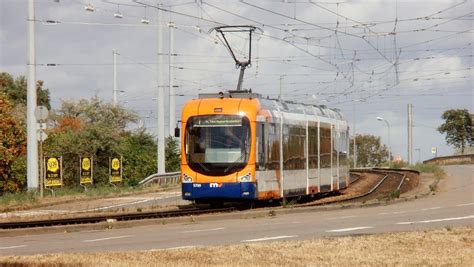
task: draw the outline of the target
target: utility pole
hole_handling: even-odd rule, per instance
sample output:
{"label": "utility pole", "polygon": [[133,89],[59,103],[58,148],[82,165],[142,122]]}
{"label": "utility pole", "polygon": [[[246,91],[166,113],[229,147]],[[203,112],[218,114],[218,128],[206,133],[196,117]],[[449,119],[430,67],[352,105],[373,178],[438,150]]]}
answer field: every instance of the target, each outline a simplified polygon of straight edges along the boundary
{"label": "utility pole", "polygon": [[176,122],[175,119],[175,95],[173,83],[173,78],[174,80],[173,73],[173,60],[174,62],[173,55],[173,41],[174,37],[173,36],[175,24],[173,24],[175,23],[170,21],[168,25],[169,27],[169,135],[174,136],[174,126]]}
{"label": "utility pole", "polygon": [[35,45],[35,11],[34,0],[28,0],[28,59],[27,63],[28,67],[27,96],[27,187],[29,191],[37,190],[39,182],[38,179],[39,176],[38,171],[38,145],[36,137],[37,133],[35,110],[37,105],[36,78]]}
{"label": "utility pole", "polygon": [[283,80],[285,75],[280,75],[280,82],[279,93],[279,97],[278,97],[280,101],[282,98],[283,84]]}
{"label": "utility pole", "polygon": [[158,54],[157,77],[157,81],[158,97],[157,101],[158,117],[158,126],[157,159],[157,173],[161,174],[165,174],[165,143],[164,139],[165,129],[164,100],[164,91],[162,74],[162,70],[163,64],[162,65],[163,57],[162,59],[163,47],[162,25],[161,21],[162,17],[162,11],[158,8],[158,35],[157,40],[158,44]]}
{"label": "utility pole", "polygon": [[357,158],[356,137],[356,126],[355,119],[356,121],[355,100],[353,103],[353,168],[357,168]]}
{"label": "utility pole", "polygon": [[115,49],[112,50],[113,54],[113,105],[116,106],[117,104],[117,67],[116,56],[117,54]]}
{"label": "utility pole", "polygon": [[408,144],[407,153],[408,163],[411,164],[413,163],[413,152],[412,154],[413,146],[413,142],[412,137],[413,139],[412,132],[413,121],[412,118],[412,104],[408,104],[407,108],[409,109],[407,110],[408,116],[408,123],[407,127],[408,133]]}
{"label": "utility pole", "polygon": [[384,121],[386,123],[388,131],[388,150],[389,162],[391,162],[392,157],[391,153],[390,136],[390,127],[391,129],[389,122],[385,119],[381,117],[377,117],[377,120],[382,121]]}

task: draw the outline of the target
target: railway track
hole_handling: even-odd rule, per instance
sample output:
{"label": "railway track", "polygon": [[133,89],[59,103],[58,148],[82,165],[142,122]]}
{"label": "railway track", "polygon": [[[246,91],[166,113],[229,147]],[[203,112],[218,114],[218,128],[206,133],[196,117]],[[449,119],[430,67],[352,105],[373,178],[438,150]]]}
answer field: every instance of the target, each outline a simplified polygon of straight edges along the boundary
{"label": "railway track", "polygon": [[181,217],[186,216],[207,214],[229,212],[234,211],[235,207],[225,207],[227,208],[211,209],[193,209],[159,212],[141,212],[124,214],[110,215],[85,217],[45,220],[39,220],[16,222],[6,222],[0,223],[0,229],[11,229],[28,228],[41,227],[62,226],[66,225],[89,224],[114,221],[126,221],[147,219],[166,218]]}
{"label": "railway track", "polygon": [[[0,223],[0,229],[15,229],[26,228],[45,227],[101,223],[111,221],[126,221],[161,218],[172,218],[196,215],[200,215],[216,213],[223,213],[245,209],[243,205],[239,205],[220,208],[201,208],[189,205],[190,206],[183,206],[180,210],[156,212],[140,212],[110,215],[105,215],[82,217],[45,220],[38,220],[14,222],[4,222]],[[312,203],[296,204],[291,207],[293,208],[324,205],[352,201],[360,201],[368,199],[381,198],[388,197],[392,194],[396,194],[400,192],[406,179],[406,170],[386,169],[372,169],[368,170],[363,170],[355,174],[356,178],[352,180],[352,185],[361,179],[363,173],[372,173],[380,175],[379,181],[366,192],[355,196],[322,203]],[[264,205],[256,208],[262,208],[268,207],[268,205]],[[256,209],[255,205],[251,207]]]}
{"label": "railway track", "polygon": [[[359,173],[350,173],[352,174],[356,174],[354,179],[351,180],[351,185],[357,182],[361,179],[362,173],[369,173],[376,174],[380,176],[379,180],[367,191],[363,193],[354,196],[346,197],[338,199],[331,201],[320,203],[309,203],[297,205],[293,207],[298,207],[319,206],[353,201],[357,201],[361,202],[372,199],[388,199],[398,197],[401,192],[404,185],[407,177],[406,172],[410,172],[418,174],[420,173],[418,171],[402,169],[390,169],[374,168],[370,169],[359,170],[358,169]],[[356,170],[351,170],[355,172]]]}
{"label": "railway track", "polygon": [[343,201],[356,200],[361,200],[369,198],[372,199],[379,198],[379,199],[395,197],[399,195],[401,187],[405,180],[406,174],[399,172],[392,172],[388,173],[384,173],[382,178],[366,193],[353,197]]}

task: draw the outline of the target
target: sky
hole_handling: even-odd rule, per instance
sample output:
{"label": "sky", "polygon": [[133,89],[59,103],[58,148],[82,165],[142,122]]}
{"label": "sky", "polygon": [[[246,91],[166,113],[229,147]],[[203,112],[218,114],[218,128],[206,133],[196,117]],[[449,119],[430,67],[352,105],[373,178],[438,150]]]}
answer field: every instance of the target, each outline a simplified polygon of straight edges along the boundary
{"label": "sky", "polygon": [[[52,107],[57,109],[65,99],[76,101],[82,98],[100,97],[103,101],[111,102],[113,94],[113,49],[117,51],[117,76],[118,100],[121,105],[138,113],[147,129],[154,135],[157,131],[157,103],[158,90],[165,90],[165,103],[169,103],[169,77],[175,86],[176,119],[179,119],[184,103],[202,93],[212,93],[236,89],[239,72],[231,55],[211,28],[224,25],[252,25],[258,27],[252,38],[251,66],[245,72],[243,88],[274,98],[281,97],[286,100],[340,109],[351,127],[358,134],[369,134],[380,136],[384,144],[390,144],[392,154],[407,159],[407,104],[413,104],[413,161],[424,160],[432,157],[431,148],[436,147],[438,156],[452,154],[454,149],[446,145],[444,136],[435,129],[444,122],[440,117],[445,109],[464,108],[473,114],[473,1],[455,0],[382,1],[372,0],[293,0],[281,1],[271,0],[249,1],[181,0],[170,1],[132,0],[35,0],[36,65],[37,77],[50,91]],[[27,75],[27,0],[0,0],[0,72],[7,72],[15,76]],[[239,59],[247,61],[249,40],[244,34],[228,34],[229,41]],[[159,26],[162,30],[163,58],[162,65],[158,64]],[[158,23],[158,3],[162,9],[162,22]],[[159,85],[157,79],[158,71],[162,71],[163,83]],[[390,141],[387,124],[376,117],[384,118],[390,126]],[[172,59],[170,63],[170,43],[172,43]],[[94,11],[86,11],[85,6],[93,7]],[[170,30],[169,22],[173,22],[174,28]]]}

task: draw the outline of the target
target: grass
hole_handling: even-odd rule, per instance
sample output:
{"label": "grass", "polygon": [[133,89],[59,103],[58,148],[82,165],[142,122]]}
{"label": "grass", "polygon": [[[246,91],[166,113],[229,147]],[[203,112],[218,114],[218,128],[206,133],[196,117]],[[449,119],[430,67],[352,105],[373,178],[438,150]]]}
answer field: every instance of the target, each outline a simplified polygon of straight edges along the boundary
{"label": "grass", "polygon": [[[39,193],[31,192],[7,193],[0,197],[0,211],[4,212],[18,210],[57,203],[64,203],[69,201],[73,201],[85,199],[91,199],[115,196],[119,196],[126,195],[130,193],[151,192],[157,191],[165,189],[164,186],[154,185],[146,187],[133,187],[121,186],[115,187],[108,185],[95,185],[93,186],[88,186],[86,190],[82,187],[73,187],[75,188],[66,187],[55,189],[55,197],[51,196],[50,190],[45,190],[43,199],[39,198]],[[171,188],[171,186],[166,186],[166,188]]]}
{"label": "grass", "polygon": [[369,235],[314,239],[310,240],[244,244],[214,247],[201,247],[129,252],[59,254],[24,256],[8,256],[0,257],[1,266],[122,266],[292,266],[319,266],[323,265],[344,266],[389,266],[398,265],[405,266],[420,265],[425,266],[429,265],[472,266],[474,254],[474,226],[453,228],[448,226],[441,229],[436,230]]}
{"label": "grass", "polygon": [[38,202],[38,197],[36,193],[30,192],[22,192],[18,193],[6,193],[0,197],[0,209],[4,209],[2,208],[8,206],[21,204],[28,203],[34,203]]}
{"label": "grass", "polygon": [[434,175],[437,180],[442,179],[445,175],[446,174],[443,169],[439,165],[431,164],[426,164],[418,163],[414,165],[409,165],[408,163],[404,162],[391,162],[390,164],[385,166],[385,167],[402,169],[410,169],[419,171],[421,173],[430,173]]}
{"label": "grass", "polygon": [[389,199],[393,199],[401,197],[400,196],[400,191],[401,190],[397,189],[393,191],[392,191],[389,196]]}

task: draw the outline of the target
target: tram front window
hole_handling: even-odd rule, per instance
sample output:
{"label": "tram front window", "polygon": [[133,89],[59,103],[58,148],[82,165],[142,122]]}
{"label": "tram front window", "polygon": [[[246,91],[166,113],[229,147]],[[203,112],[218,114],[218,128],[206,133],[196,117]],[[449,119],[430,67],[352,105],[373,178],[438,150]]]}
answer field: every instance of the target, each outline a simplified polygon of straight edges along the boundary
{"label": "tram front window", "polygon": [[191,169],[202,174],[218,176],[219,175],[226,175],[243,169],[248,161],[250,145],[250,127],[249,120],[245,117],[233,115],[209,115],[207,116],[196,116],[189,119],[186,126],[185,141],[186,156],[187,162]]}

